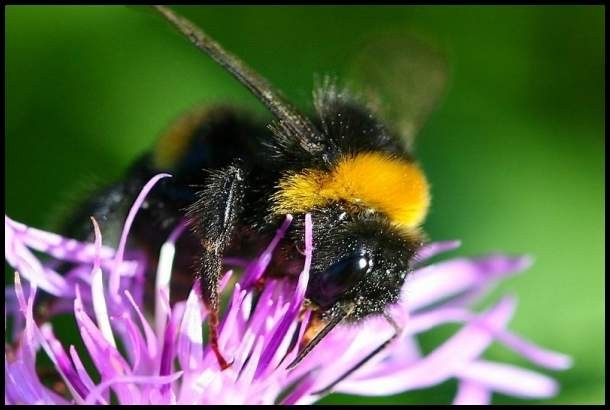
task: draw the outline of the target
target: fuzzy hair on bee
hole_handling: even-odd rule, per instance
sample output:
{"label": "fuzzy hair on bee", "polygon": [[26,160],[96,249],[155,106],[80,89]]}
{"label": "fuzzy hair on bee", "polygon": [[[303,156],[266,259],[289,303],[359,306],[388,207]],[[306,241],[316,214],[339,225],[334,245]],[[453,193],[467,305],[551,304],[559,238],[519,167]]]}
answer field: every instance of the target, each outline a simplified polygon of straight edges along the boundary
{"label": "fuzzy hair on bee", "polygon": [[310,213],[313,219],[315,248],[306,295],[313,317],[297,357],[289,367],[294,367],[339,323],[355,323],[375,315],[383,315],[396,331],[395,335],[335,382],[328,389],[350,374],[390,343],[400,332],[386,309],[398,300],[400,290],[411,267],[414,256],[426,238],[421,228],[430,204],[429,184],[423,171],[413,156],[405,135],[388,121],[380,110],[327,77],[314,90],[314,115],[306,116],[290,103],[262,77],[238,58],[225,50],[193,23],[164,6],[155,6],[157,11],[192,43],[230,73],[256,96],[275,119],[268,124],[235,107],[218,106],[195,109],[176,121],[161,137],[154,148],[136,161],[121,181],[104,189],[83,204],[84,213],[103,221],[122,220],[119,210],[109,216],[109,209],[117,210],[126,208],[113,202],[131,203],[139,188],[152,176],[160,172],[170,172],[174,177],[160,181],[150,194],[132,226],[132,246],[146,250],[153,257],[171,230],[185,218],[192,229],[181,238],[179,245],[195,257],[195,263],[187,258],[177,260],[174,267],[175,276],[186,278],[181,287],[187,290],[194,277],[201,280],[201,298],[209,311],[209,341],[221,368],[231,366],[218,346],[219,282],[224,256],[254,252],[259,244],[272,236],[287,214],[294,215],[294,222],[273,258],[268,274],[296,278],[302,265],[305,235],[304,216]]}

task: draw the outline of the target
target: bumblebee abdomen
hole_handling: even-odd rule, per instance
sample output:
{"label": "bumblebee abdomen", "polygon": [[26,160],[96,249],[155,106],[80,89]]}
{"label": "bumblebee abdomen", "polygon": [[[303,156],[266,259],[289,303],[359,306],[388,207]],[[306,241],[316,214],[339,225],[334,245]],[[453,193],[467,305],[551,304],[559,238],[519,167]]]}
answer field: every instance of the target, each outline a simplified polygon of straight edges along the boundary
{"label": "bumblebee abdomen", "polygon": [[252,120],[244,113],[231,107],[221,106],[194,109],[176,120],[161,136],[151,153],[151,165],[155,170],[168,171],[181,181],[194,182],[201,177],[203,169],[219,169],[231,164],[237,159],[248,161],[257,150],[261,139],[268,131],[261,125]]}

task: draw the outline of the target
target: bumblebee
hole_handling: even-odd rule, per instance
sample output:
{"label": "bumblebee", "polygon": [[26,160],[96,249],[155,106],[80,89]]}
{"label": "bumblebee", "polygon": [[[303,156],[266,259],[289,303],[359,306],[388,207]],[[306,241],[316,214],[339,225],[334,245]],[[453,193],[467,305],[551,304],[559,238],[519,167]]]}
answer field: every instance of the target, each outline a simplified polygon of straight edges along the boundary
{"label": "bumblebee", "polygon": [[[112,237],[130,204],[146,181],[159,172],[169,172],[173,177],[161,181],[149,195],[132,227],[133,246],[148,249],[152,259],[171,230],[186,217],[192,231],[180,239],[197,257],[196,268],[187,258],[176,261],[175,268],[189,278],[182,284],[188,289],[194,277],[200,278],[202,299],[209,311],[209,341],[221,368],[229,366],[218,346],[219,277],[223,269],[223,257],[233,252],[243,253],[272,236],[287,214],[294,215],[294,221],[272,263],[268,274],[297,275],[302,267],[304,242],[304,214],[312,214],[315,247],[306,297],[314,316],[294,366],[339,323],[355,323],[374,315],[383,315],[399,331],[394,321],[385,313],[387,307],[396,302],[415,255],[425,238],[421,228],[430,204],[429,184],[424,173],[412,155],[411,146],[412,137],[442,84],[442,68],[435,56],[421,68],[421,52],[414,63],[407,55],[390,59],[388,52],[397,48],[390,42],[382,42],[363,52],[367,59],[377,59],[376,69],[361,72],[359,76],[388,98],[386,107],[357,96],[327,79],[314,90],[315,115],[305,116],[262,77],[238,58],[227,51],[194,24],[165,7],[156,5],[156,10],[195,45],[243,84],[273,114],[274,122],[266,124],[235,108],[219,106],[190,112],[170,127],[152,150],[135,162],[122,180],[92,196],[81,208],[82,215],[67,229],[75,236],[87,236],[83,225],[76,222],[92,215],[103,225],[105,239]],[[411,84],[388,84],[385,77],[404,75]],[[390,339],[353,369],[350,373],[387,345]]]}

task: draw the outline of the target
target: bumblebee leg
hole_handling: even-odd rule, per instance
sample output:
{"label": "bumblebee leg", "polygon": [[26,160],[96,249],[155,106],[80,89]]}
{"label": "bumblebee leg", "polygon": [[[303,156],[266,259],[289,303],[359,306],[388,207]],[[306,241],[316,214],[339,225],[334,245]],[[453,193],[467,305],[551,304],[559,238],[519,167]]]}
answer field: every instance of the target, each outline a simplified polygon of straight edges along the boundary
{"label": "bumblebee leg", "polygon": [[221,353],[218,344],[218,322],[219,300],[218,284],[222,266],[222,257],[225,249],[229,243],[243,206],[243,200],[245,187],[244,172],[239,166],[231,165],[222,169],[212,171],[206,179],[205,189],[197,193],[197,201],[189,207],[187,214],[193,230],[199,239],[203,251],[200,260],[197,274],[201,284],[201,296],[209,312],[208,320],[210,345],[217,358],[220,367],[224,369],[230,366]]}

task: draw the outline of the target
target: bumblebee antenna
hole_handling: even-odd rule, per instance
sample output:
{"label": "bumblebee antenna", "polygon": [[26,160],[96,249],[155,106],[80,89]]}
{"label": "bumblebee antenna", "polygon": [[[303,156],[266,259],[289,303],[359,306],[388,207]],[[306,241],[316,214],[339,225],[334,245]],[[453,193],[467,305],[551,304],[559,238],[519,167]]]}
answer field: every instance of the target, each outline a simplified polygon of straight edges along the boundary
{"label": "bumblebee antenna", "polygon": [[314,149],[320,152],[323,148],[320,143],[321,139],[320,133],[308,119],[299,113],[297,109],[283,99],[279,92],[270,85],[267,80],[249,67],[239,58],[223,49],[220,45],[193,23],[187,19],[178,15],[165,6],[155,5],[155,9],[169,21],[197,47],[208,55],[217,63],[229,72],[240,82],[249,89],[252,94],[260,100],[279,121],[281,126],[284,127],[294,135],[310,150]]}
{"label": "bumblebee antenna", "polygon": [[382,351],[401,334],[402,330],[390,315],[384,312],[383,316],[386,320],[394,329],[394,334],[374,350],[329,385],[322,389],[312,393],[314,395],[325,395],[331,392],[332,389],[339,383],[344,380],[352,374],[375,356]]}

